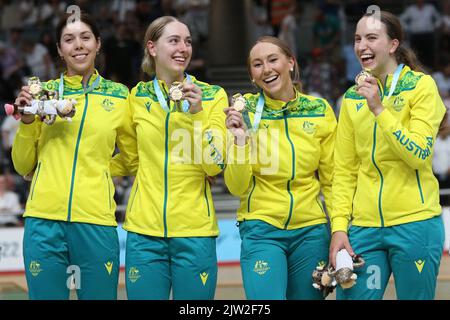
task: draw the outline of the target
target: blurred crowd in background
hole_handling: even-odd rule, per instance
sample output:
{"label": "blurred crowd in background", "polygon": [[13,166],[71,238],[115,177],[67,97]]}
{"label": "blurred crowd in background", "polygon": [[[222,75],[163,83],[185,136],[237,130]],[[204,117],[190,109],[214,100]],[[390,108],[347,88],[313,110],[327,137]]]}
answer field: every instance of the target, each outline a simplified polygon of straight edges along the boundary
{"label": "blurred crowd in background", "polygon": [[[193,40],[194,53],[189,72],[203,80],[208,82],[208,62],[209,16],[210,0],[105,0],[68,2],[60,0],[24,0],[20,1],[0,0],[0,106],[15,99],[20,89],[30,76],[37,76],[43,81],[57,77],[62,70],[62,65],[56,48],[54,31],[55,27],[70,5],[74,4],[94,16],[101,32],[102,49],[97,62],[97,68],[104,77],[125,84],[131,89],[138,81],[148,80],[140,69],[143,52],[142,43],[147,26],[156,18],[163,15],[175,15],[189,26]],[[450,108],[450,0],[432,1],[419,0],[389,1],[324,0],[320,1],[270,0],[252,0],[247,18],[252,30],[251,43],[262,35],[275,35],[288,42],[297,56],[300,65],[303,88],[306,93],[326,98],[335,110],[338,117],[341,96],[354,82],[354,78],[361,68],[353,52],[353,35],[356,23],[372,3],[399,16],[405,29],[409,46],[415,50],[426,72],[434,77],[445,104]],[[15,173],[11,160],[11,148],[19,123],[11,117],[6,117],[2,106],[0,112],[1,140],[0,167],[0,226],[13,226],[22,224],[20,216],[28,195],[29,183]],[[433,166],[442,189],[450,188],[450,128],[441,133],[436,141]],[[126,202],[132,178],[117,178],[115,199],[119,206]],[[449,205],[448,197],[442,196],[442,204]]]}

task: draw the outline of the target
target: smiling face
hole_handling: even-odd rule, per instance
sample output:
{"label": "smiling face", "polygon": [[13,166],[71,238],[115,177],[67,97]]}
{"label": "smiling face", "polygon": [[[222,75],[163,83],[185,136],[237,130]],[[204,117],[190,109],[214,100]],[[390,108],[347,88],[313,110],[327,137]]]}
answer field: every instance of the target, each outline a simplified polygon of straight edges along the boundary
{"label": "smiling face", "polygon": [[88,25],[81,21],[77,21],[72,23],[68,23],[63,29],[59,41],[58,52],[65,62],[67,67],[67,73],[69,76],[76,75],[84,75],[94,71],[95,65],[95,58],[101,45],[99,39],[96,39],[92,30]]}
{"label": "smiling face", "polygon": [[398,39],[390,39],[387,34],[385,24],[371,17],[364,17],[358,22],[355,34],[354,51],[361,65],[365,69],[370,69],[375,74],[384,74],[389,71],[391,65],[396,63],[395,52],[399,44]]}
{"label": "smiling face", "polygon": [[155,68],[156,72],[159,77],[166,75],[175,79],[183,75],[183,74],[190,62],[192,55],[192,40],[189,30],[185,24],[177,21],[174,21],[169,23],[165,26],[160,38],[156,41],[148,41],[147,46],[148,51],[155,61]]}
{"label": "smiling face", "polygon": [[250,73],[257,86],[264,90],[265,93],[272,98],[282,100],[291,100],[293,93],[293,84],[289,70],[293,70],[295,62],[294,58],[286,56],[277,45],[267,42],[259,42],[251,49],[249,58],[250,68]]}

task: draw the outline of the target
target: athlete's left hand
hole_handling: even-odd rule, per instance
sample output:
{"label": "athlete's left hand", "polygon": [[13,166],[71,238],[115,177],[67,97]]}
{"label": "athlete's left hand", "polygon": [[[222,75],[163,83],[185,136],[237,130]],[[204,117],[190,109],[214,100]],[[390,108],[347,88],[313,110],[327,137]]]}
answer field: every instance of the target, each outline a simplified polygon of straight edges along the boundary
{"label": "athlete's left hand", "polygon": [[371,112],[377,117],[384,109],[381,99],[377,81],[375,77],[367,77],[362,84],[356,87],[356,92],[366,98],[368,106]]}
{"label": "athlete's left hand", "polygon": [[193,114],[197,113],[203,110],[202,105],[202,90],[196,85],[192,83],[184,83],[183,86],[183,90],[185,97],[185,99],[189,102],[190,106],[189,111],[192,115]]}

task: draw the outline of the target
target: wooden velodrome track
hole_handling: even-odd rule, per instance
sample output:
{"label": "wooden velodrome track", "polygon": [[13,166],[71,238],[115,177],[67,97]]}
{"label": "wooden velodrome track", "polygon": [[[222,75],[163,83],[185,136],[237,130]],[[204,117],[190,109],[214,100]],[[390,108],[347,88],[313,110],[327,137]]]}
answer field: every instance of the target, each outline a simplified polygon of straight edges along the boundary
{"label": "wooden velodrome track", "polygon": [[[223,300],[236,300],[245,299],[245,296],[242,285],[242,279],[239,265],[234,264],[230,265],[224,265],[219,267],[218,282],[215,299]],[[0,300],[19,300],[27,299],[27,288],[24,274],[0,274]],[[436,293],[436,300],[450,300],[450,257],[447,253],[442,259]],[[118,299],[126,299],[124,283],[124,271],[120,273]],[[395,290],[392,277],[385,294],[385,299],[395,299]],[[333,294],[326,299],[335,299],[335,295]],[[72,294],[71,298],[76,299],[75,294]]]}

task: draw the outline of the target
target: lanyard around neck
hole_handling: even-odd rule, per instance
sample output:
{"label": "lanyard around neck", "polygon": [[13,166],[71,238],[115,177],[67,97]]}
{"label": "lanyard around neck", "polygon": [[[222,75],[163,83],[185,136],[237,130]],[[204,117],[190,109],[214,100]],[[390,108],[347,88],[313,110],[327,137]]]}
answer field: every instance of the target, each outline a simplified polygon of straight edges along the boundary
{"label": "lanyard around neck", "polygon": [[392,82],[391,83],[390,89],[387,98],[389,98],[394,92],[400,76],[400,74],[404,66],[404,64],[399,64],[395,71]]}
{"label": "lanyard around neck", "polygon": [[[165,99],[158,81],[157,77],[155,76],[153,80],[154,89],[159,103],[164,110],[168,113],[172,112],[171,111],[169,107],[169,105],[166,99]],[[183,99],[182,104],[182,108],[183,112],[187,113],[189,110],[189,102]],[[186,78],[187,82],[191,83],[191,79],[190,75],[186,74]]]}
{"label": "lanyard around neck", "polygon": [[264,96],[263,91],[261,91],[257,102],[254,119],[252,127],[253,132],[255,132],[258,130],[259,126],[262,116],[263,109],[265,104],[265,100]]}
{"label": "lanyard around neck", "polygon": [[[262,114],[265,103],[265,99],[264,96],[263,91],[261,91],[257,102],[254,119],[253,125],[251,126],[252,131],[255,132],[257,131],[262,117]],[[290,102],[287,102],[285,107],[280,110],[272,111],[267,111],[268,114],[272,115],[276,115],[282,113],[283,113],[290,108],[289,103]]]}
{"label": "lanyard around neck", "polygon": [[262,116],[263,109],[265,104],[265,100],[264,95],[262,90],[261,90],[257,103],[255,111],[254,119],[253,124],[251,122],[248,113],[247,109],[244,109],[243,113],[243,117],[244,121],[248,128],[252,133],[256,133],[259,127],[259,126]]}
{"label": "lanyard around neck", "polygon": [[[61,101],[63,99],[64,89],[64,75],[65,74],[61,73],[60,78],[58,93],[58,97]],[[84,87],[83,89],[83,94],[86,94],[92,91],[98,87],[100,80],[100,75],[98,75],[98,76],[94,82],[93,81],[92,85],[85,89]]]}

